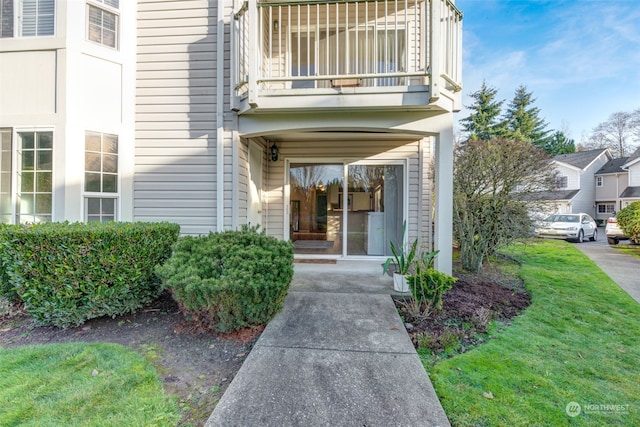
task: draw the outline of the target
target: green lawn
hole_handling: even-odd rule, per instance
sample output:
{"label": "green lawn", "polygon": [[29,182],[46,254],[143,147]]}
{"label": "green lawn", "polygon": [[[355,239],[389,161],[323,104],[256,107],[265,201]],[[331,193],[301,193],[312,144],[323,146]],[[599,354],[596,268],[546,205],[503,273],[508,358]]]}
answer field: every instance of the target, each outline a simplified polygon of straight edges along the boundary
{"label": "green lawn", "polygon": [[[532,305],[507,328],[497,334],[487,343],[467,353],[430,365],[428,356],[424,361],[445,411],[454,426],[560,426],[565,425],[588,426],[616,425],[623,426],[640,425],[640,305],[625,293],[585,256],[570,244],[556,241],[536,241],[530,244],[513,246],[508,253],[522,263],[520,274],[532,296]],[[574,417],[567,415],[566,408],[571,401],[580,404],[581,413]]]}
{"label": "green lawn", "polygon": [[164,392],[156,372],[142,356],[119,345],[113,344],[97,344],[75,343],[31,346],[8,349],[0,348],[0,426],[175,426],[179,418],[177,406]]}
{"label": "green lawn", "polygon": [[618,245],[614,246],[611,246],[622,253],[634,256],[638,258],[640,258],[640,245]]}

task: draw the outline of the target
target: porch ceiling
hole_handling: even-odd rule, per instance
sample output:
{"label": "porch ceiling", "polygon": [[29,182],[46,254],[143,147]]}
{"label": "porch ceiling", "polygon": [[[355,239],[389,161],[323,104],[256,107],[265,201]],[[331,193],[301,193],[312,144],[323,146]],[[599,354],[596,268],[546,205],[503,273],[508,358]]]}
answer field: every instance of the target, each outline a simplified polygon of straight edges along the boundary
{"label": "porch ceiling", "polygon": [[365,139],[368,141],[397,141],[409,143],[422,138],[422,136],[408,134],[385,132],[359,132],[337,131],[311,131],[307,132],[286,132],[268,135],[264,138],[271,142],[286,142],[290,141],[294,142],[315,141],[313,142],[333,141],[337,140],[344,141],[361,141]]}

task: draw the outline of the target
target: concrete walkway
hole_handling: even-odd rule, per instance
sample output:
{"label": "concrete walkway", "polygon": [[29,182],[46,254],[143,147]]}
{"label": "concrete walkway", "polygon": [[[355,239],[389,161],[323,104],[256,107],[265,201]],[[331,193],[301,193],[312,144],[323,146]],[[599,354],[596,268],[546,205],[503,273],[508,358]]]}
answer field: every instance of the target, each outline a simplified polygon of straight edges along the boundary
{"label": "concrete walkway", "polygon": [[206,425],[215,426],[450,426],[446,416],[389,295],[393,292],[390,278],[382,276],[380,266],[364,262],[351,265],[312,265],[296,264],[294,280],[283,310],[269,324],[218,404]]}
{"label": "concrete walkway", "polygon": [[640,304],[640,259],[623,253],[611,247],[605,242],[586,242],[582,244],[576,244],[576,248],[580,250],[592,260],[599,267],[615,282],[633,298]]}

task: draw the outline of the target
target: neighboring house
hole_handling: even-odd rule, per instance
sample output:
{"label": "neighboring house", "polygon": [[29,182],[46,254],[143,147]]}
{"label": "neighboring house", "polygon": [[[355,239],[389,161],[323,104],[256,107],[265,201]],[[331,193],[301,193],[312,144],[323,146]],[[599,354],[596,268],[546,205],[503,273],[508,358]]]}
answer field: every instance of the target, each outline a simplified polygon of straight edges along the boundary
{"label": "neighboring house", "polygon": [[557,172],[557,190],[543,193],[538,196],[539,200],[544,202],[546,206],[545,211],[549,213],[576,213],[583,212],[595,217],[596,198],[594,181],[596,172],[602,168],[612,157],[607,149],[592,150],[560,155],[553,157],[552,164]]}
{"label": "neighboring house", "polygon": [[628,171],[621,167],[629,160],[629,157],[612,159],[608,162],[599,170],[595,174],[595,191],[596,213],[594,217],[599,222],[606,221],[609,217],[622,208],[621,194],[628,187]]}
{"label": "neighboring house", "polygon": [[461,14],[449,0],[370,1],[366,2],[192,0],[188,1],[130,0],[2,0],[0,11],[0,136],[0,221],[15,223],[50,221],[170,221],[179,223],[183,233],[195,235],[237,228],[244,224],[259,225],[270,235],[295,242],[297,256],[328,258],[374,259],[388,255],[390,241],[400,241],[403,221],[407,221],[409,239],[419,238],[424,246],[439,248],[438,269],[451,271],[451,243],[453,139],[453,113],[461,109]]}
{"label": "neighboring house", "polygon": [[621,209],[636,201],[640,201],[640,146],[636,150],[621,167],[628,171],[628,185],[620,195],[621,205]]}

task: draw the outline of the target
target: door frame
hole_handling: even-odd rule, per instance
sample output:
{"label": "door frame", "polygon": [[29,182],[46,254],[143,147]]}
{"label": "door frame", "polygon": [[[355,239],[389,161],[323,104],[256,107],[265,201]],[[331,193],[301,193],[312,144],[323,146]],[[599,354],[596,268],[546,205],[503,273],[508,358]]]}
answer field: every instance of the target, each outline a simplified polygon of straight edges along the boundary
{"label": "door frame", "polygon": [[[284,214],[283,227],[283,232],[284,240],[288,242],[291,238],[290,231],[290,198],[291,194],[290,179],[290,164],[299,163],[336,164],[342,164],[343,168],[343,185],[348,182],[348,167],[351,165],[403,165],[403,175],[402,179],[403,187],[403,194],[402,209],[403,221],[408,221],[409,213],[409,196],[408,192],[409,162],[407,158],[399,158],[357,160],[349,158],[333,157],[334,158],[318,157],[293,157],[284,159],[284,186],[283,209]],[[348,219],[348,210],[344,209],[342,215],[342,251],[340,255],[332,254],[314,254],[294,255],[295,257],[302,256],[305,258],[367,260],[386,259],[386,256],[350,255],[347,254]],[[404,236],[405,241],[403,244],[407,243],[408,237]]]}

